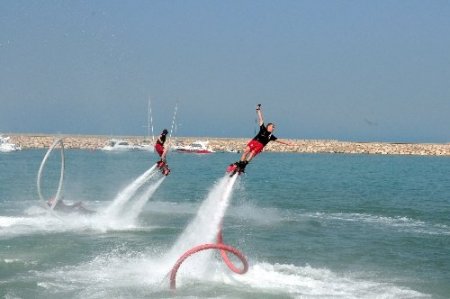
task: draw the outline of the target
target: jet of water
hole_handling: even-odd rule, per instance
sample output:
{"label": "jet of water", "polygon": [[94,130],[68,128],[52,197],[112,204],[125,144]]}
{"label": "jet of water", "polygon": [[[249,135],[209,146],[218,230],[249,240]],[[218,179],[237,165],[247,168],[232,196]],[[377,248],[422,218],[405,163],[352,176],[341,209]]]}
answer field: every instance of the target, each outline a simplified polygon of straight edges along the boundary
{"label": "jet of water", "polygon": [[121,216],[128,220],[128,222],[134,222],[142,211],[144,207],[148,200],[152,197],[153,193],[157,190],[166,177],[165,175],[158,180],[154,183],[147,187],[147,189],[140,196],[137,200],[135,200],[131,206],[131,208],[127,208],[123,215]]}
{"label": "jet of water", "polygon": [[149,169],[131,183],[124,189],[118,193],[118,194],[109,207],[106,208],[103,214],[109,217],[116,217],[122,210],[124,206],[135,194],[139,188],[143,185],[156,173],[155,168],[156,170],[156,164]]}
{"label": "jet of water", "polygon": [[228,174],[217,182],[209,193],[206,199],[202,204],[199,209],[196,216],[186,228],[166,256],[171,267],[176,260],[176,259],[186,251],[193,247],[201,244],[214,242],[230,200],[234,185],[236,181],[237,175],[230,178]]}

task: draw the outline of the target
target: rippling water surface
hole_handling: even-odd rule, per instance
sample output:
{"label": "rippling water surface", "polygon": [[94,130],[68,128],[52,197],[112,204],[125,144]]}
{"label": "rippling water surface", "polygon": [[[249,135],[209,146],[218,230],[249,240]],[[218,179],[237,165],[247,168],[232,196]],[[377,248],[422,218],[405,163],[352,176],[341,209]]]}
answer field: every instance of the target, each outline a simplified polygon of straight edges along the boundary
{"label": "rippling water surface", "polygon": [[[8,298],[163,298],[171,297],[238,298],[450,298],[450,157],[432,157],[344,155],[319,155],[262,153],[247,167],[247,174],[232,182],[223,175],[227,164],[238,159],[238,154],[219,153],[208,155],[168,154],[172,174],[164,179],[158,173],[147,177],[136,192],[129,186],[158,160],[153,154],[143,152],[107,153],[96,151],[67,150],[63,193],[65,202],[83,201],[85,207],[98,212],[92,215],[48,213],[38,198],[36,187],[37,172],[45,151],[39,150],[26,150],[16,153],[0,154],[0,296]],[[168,274],[178,256],[194,243],[210,242],[222,220],[225,242],[241,250],[249,260],[249,271],[244,275],[231,274],[215,252],[204,252],[191,257],[178,271],[176,293],[170,292]],[[44,197],[53,197],[58,184],[60,165],[59,152],[53,152],[44,169],[42,185]],[[232,188],[229,197],[222,197],[227,188]]]}

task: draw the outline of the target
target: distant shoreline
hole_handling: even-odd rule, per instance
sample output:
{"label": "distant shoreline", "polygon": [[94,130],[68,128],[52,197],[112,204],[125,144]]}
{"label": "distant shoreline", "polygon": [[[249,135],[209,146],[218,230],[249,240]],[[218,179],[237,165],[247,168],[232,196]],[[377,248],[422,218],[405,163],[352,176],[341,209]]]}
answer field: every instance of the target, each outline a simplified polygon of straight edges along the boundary
{"label": "distant shoreline", "polygon": [[[433,156],[450,156],[450,143],[443,144],[437,143],[422,143],[356,142],[331,140],[284,139],[296,144],[296,146],[287,146],[273,142],[270,143],[266,146],[265,151],[272,152],[317,153],[367,154],[386,155],[410,155]],[[96,150],[101,148],[107,143],[109,139],[122,139],[127,141],[132,144],[152,143],[152,140],[146,140],[141,136],[82,135],[66,134],[32,134],[22,133],[18,134],[10,133],[2,135],[11,136],[11,142],[21,146],[24,149],[31,149],[48,148],[56,138],[64,138],[64,144],[66,148]],[[242,150],[250,138],[230,138],[208,137],[173,137],[172,143],[177,144],[186,145],[196,140],[208,140],[211,148],[216,151]]]}

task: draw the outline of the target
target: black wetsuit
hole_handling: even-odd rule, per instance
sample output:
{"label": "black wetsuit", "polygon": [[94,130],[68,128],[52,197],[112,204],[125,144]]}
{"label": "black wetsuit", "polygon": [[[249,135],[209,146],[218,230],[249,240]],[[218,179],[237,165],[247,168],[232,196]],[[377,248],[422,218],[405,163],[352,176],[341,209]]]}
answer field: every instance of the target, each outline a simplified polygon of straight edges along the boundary
{"label": "black wetsuit", "polygon": [[157,144],[159,144],[163,146],[166,140],[166,136],[165,134],[161,134],[158,140],[157,139]]}
{"label": "black wetsuit", "polygon": [[278,138],[271,134],[273,133],[267,131],[267,129],[263,123],[260,127],[260,131],[259,132],[253,139],[259,142],[265,146],[266,145],[270,142],[268,141],[274,141]]}

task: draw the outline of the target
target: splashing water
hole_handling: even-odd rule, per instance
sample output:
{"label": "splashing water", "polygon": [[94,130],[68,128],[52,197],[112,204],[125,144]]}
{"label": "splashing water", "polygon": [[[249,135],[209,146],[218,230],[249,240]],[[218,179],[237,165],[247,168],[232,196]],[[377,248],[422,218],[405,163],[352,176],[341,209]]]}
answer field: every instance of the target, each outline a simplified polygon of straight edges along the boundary
{"label": "splashing water", "polygon": [[134,196],[138,189],[142,186],[155,174],[156,164],[145,172],[118,194],[111,204],[103,213],[106,216],[114,218],[118,215],[123,208],[126,203]]}
{"label": "splashing water", "polygon": [[122,216],[130,222],[134,222],[139,215],[142,211],[144,207],[148,200],[152,197],[153,193],[157,190],[166,177],[165,175],[158,180],[154,183],[147,187],[147,189],[140,196],[132,205]]}
{"label": "splashing water", "polygon": [[[193,247],[201,244],[214,242],[220,227],[223,218],[229,204],[233,189],[237,176],[231,177],[227,174],[215,184],[205,200],[200,207],[195,218],[187,227],[172,247],[164,258],[170,268],[172,267],[176,260],[186,251]],[[198,256],[187,262],[191,264],[194,259],[196,268],[200,270],[205,269],[210,254],[205,253],[200,260]]]}
{"label": "splashing water", "polygon": [[131,183],[120,192],[109,206],[102,212],[93,217],[93,221],[95,224],[95,228],[104,231],[111,229],[116,229],[133,228],[137,225],[135,223],[137,218],[144,208],[145,204],[162,183],[165,177],[161,178],[149,185],[145,191],[137,198],[133,204],[129,202],[136,197],[135,195],[141,187],[145,184],[158,172],[155,165],[154,165]]}

